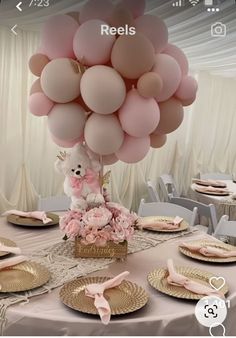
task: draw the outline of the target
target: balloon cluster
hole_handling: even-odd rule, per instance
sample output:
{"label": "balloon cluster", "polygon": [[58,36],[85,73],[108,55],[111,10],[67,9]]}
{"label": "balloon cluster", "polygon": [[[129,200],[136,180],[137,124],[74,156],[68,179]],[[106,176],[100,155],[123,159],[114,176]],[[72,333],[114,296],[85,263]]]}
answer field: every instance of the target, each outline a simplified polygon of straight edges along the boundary
{"label": "balloon cluster", "polygon": [[[193,77],[188,76],[188,62],[184,53],[176,46],[168,43],[168,31],[166,25],[159,17],[151,15],[144,15],[145,5],[145,0],[121,0],[116,6],[108,0],[89,0],[80,11],[52,17],[45,23],[42,32],[41,48],[30,59],[29,66],[32,73],[39,77],[32,86],[29,101],[30,110],[34,115],[41,116],[47,115],[50,132],[55,143],[63,147],[71,147],[78,142],[85,141],[90,150],[103,157],[104,164],[112,164],[119,160],[129,163],[134,163],[144,159],[150,147],[159,148],[165,144],[168,135],[179,127],[183,119],[183,106],[192,104],[196,98],[197,84]],[[102,32],[102,27],[108,28],[109,34]]]}

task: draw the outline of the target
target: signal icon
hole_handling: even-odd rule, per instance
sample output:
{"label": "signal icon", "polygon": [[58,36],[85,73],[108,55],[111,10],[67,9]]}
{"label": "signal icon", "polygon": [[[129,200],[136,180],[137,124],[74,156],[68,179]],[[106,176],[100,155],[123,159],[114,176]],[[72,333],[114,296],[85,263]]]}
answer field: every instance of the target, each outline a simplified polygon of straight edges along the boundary
{"label": "signal icon", "polygon": [[179,0],[172,3],[173,8],[174,7],[181,7],[185,5],[184,2],[184,0]]}

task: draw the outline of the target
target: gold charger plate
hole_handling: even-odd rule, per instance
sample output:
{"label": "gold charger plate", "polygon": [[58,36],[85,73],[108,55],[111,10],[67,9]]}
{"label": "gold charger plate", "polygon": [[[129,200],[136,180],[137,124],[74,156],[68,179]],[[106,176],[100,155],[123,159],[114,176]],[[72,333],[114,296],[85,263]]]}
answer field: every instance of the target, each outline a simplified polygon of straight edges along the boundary
{"label": "gold charger plate", "polygon": [[[159,268],[149,273],[147,277],[149,284],[154,288],[163,293],[173,297],[191,300],[197,300],[202,299],[203,295],[196,294],[188,290],[181,286],[172,285],[167,282],[167,278],[169,274],[167,268]],[[206,271],[190,267],[176,267],[176,271],[181,274],[206,286],[210,286],[209,281],[211,277],[216,277],[215,275]],[[212,280],[212,283],[216,288],[221,286],[222,280]],[[224,295],[228,292],[228,286],[226,283],[220,290]]]}
{"label": "gold charger plate", "polygon": [[39,264],[32,261],[25,261],[25,262],[0,270],[0,293],[13,292],[17,292],[29,290],[36,288],[48,282],[50,278],[50,272],[43,266]]}
{"label": "gold charger plate", "polygon": [[[15,247],[17,246],[16,243],[6,238],[0,237],[0,244],[11,247]],[[0,257],[2,257],[9,254],[9,252],[6,252],[0,251]]]}
{"label": "gold charger plate", "polygon": [[[104,291],[104,295],[109,303],[111,310],[111,315],[118,315],[125,314],[136,311],[141,308],[146,304],[148,300],[148,296],[145,290],[140,286],[136,284],[126,280],[125,280],[118,286]],[[72,281],[65,284],[60,291],[60,298],[63,303],[67,306],[75,310],[85,313],[89,314],[98,315],[97,309],[94,305],[94,299],[89,297],[85,295],[85,289],[86,285],[93,283],[101,283],[109,279],[108,277],[86,277],[84,278],[78,278]]]}
{"label": "gold charger plate", "polygon": [[[205,256],[198,252],[193,252],[188,249],[189,248],[182,247],[180,244],[179,248],[180,252],[185,255],[194,259],[196,259],[202,261],[217,263],[219,263],[236,262],[236,256],[234,257],[209,257]],[[214,247],[227,250],[227,251],[231,251],[236,249],[235,247],[225,243],[221,242],[214,241],[208,240],[209,241],[199,240],[195,240],[197,241],[187,242],[190,244],[194,244],[198,245],[200,244]]]}
{"label": "gold charger plate", "polygon": [[197,188],[199,187],[195,187],[195,190],[196,192],[208,195],[217,196],[226,196],[230,195],[230,194],[229,190],[227,193],[227,191],[223,192],[213,192],[215,191],[210,192],[210,191],[208,192],[204,191],[201,187]]}
{"label": "gold charger plate", "polygon": [[[143,225],[142,226],[142,229],[157,232],[179,232],[188,229],[189,225],[184,219],[180,224],[180,226],[176,229],[153,229],[148,227],[148,224],[147,226]],[[149,220],[153,222],[153,223],[156,221],[173,221],[174,217],[162,216],[149,216],[145,217],[141,217],[141,220],[145,220],[149,221]],[[138,223],[138,225],[141,225],[141,224]]]}
{"label": "gold charger plate", "polygon": [[52,225],[55,225],[59,223],[59,216],[55,214],[51,213],[46,213],[48,217],[52,219],[52,221],[46,224],[43,223],[43,221],[33,218],[24,217],[15,215],[8,215],[7,217],[7,221],[13,224],[17,225],[37,227],[44,227]]}

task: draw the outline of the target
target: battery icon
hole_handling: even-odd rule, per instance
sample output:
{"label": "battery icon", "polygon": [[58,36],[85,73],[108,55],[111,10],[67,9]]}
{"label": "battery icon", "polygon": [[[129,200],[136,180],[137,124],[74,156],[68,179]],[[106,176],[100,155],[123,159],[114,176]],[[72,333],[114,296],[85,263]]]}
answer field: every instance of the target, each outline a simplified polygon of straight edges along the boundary
{"label": "battery icon", "polygon": [[213,6],[214,5],[213,0],[204,0],[204,5],[207,6]]}

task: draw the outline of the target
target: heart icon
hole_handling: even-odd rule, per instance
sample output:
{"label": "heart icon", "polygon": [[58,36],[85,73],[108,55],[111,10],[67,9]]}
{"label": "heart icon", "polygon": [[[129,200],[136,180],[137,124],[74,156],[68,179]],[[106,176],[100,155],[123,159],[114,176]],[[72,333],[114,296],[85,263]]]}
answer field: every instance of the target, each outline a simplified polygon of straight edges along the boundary
{"label": "heart icon", "polygon": [[[213,289],[214,289],[218,291],[224,287],[225,283],[226,283],[224,278],[222,277],[214,277],[216,276],[212,277],[209,279],[209,283]],[[218,284],[218,288],[217,286]]]}
{"label": "heart icon", "polygon": [[[214,337],[217,336],[225,336],[225,330],[226,332],[224,325],[219,323],[214,323],[216,324],[211,325],[209,329],[209,331],[210,335]],[[218,329],[213,329],[216,328]],[[220,330],[219,328],[220,326]]]}

